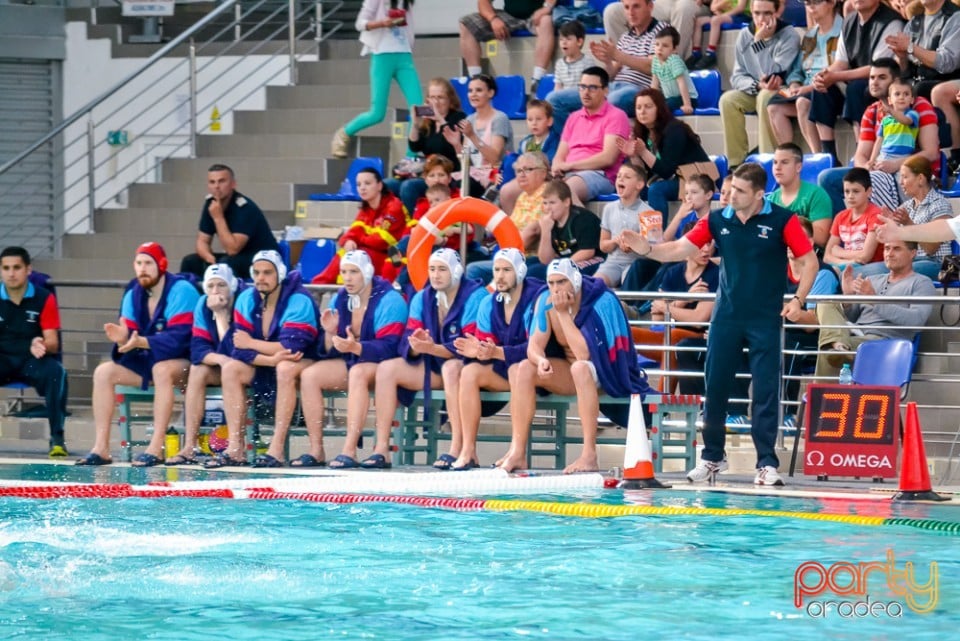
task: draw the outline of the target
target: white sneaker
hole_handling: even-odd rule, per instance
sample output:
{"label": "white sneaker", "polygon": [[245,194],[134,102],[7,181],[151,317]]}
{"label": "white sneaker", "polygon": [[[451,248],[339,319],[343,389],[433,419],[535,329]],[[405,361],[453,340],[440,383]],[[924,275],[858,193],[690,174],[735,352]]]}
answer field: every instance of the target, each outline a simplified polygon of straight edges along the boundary
{"label": "white sneaker", "polygon": [[348,155],[348,149],[351,139],[351,137],[345,132],[345,128],[341,127],[334,133],[331,145],[331,155],[335,158],[346,158]]}
{"label": "white sneaker", "polygon": [[783,479],[776,468],[772,466],[765,466],[758,469],[755,477],[754,484],[762,486],[784,486],[784,482]]}
{"label": "white sneaker", "polygon": [[728,461],[724,459],[718,462],[709,461],[705,460],[701,460],[696,467],[688,472],[687,477],[691,483],[704,482],[715,478],[716,474],[725,471],[729,468]]}

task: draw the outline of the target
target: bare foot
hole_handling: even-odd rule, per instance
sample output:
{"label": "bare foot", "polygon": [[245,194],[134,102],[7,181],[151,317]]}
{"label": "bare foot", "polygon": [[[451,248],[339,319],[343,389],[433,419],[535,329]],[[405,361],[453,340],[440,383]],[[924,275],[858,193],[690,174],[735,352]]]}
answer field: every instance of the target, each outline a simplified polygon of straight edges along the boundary
{"label": "bare foot", "polygon": [[599,471],[598,462],[597,458],[595,454],[582,454],[576,461],[567,466],[564,470],[564,474],[570,474],[588,472],[595,472]]}
{"label": "bare foot", "polygon": [[513,472],[519,469],[526,469],[526,459],[524,455],[520,454],[513,454],[509,453],[501,459],[496,465],[498,467],[508,472]]}

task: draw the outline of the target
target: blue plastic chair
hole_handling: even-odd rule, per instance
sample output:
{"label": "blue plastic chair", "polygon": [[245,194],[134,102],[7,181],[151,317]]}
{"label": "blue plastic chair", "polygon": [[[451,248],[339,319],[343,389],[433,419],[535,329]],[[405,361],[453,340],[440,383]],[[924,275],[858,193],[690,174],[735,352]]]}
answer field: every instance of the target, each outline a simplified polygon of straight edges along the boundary
{"label": "blue plastic chair", "polygon": [[852,372],[854,383],[860,385],[872,385],[895,386],[901,388],[901,399],[905,398],[911,381],[915,350],[913,342],[903,339],[882,339],[862,343],[858,346]]}
{"label": "blue plastic chair", "polygon": [[548,74],[542,77],[538,85],[536,93],[536,99],[545,100],[547,95],[555,89],[555,76],[552,74]]}
{"label": "blue plastic chair", "polygon": [[497,92],[493,98],[492,103],[495,108],[503,112],[512,120],[524,120],[526,116],[526,88],[524,76],[519,75],[505,75],[496,77]]}
{"label": "blue plastic chair", "polygon": [[357,175],[363,170],[367,168],[372,168],[377,170],[382,176],[384,171],[383,159],[376,157],[358,157],[352,161],[348,171],[347,176],[342,183],[338,192],[334,193],[323,193],[311,194],[308,200],[317,201],[360,201],[356,188],[356,183]]}
{"label": "blue plastic chair", "polygon": [[801,168],[800,175],[801,180],[810,183],[817,184],[817,179],[822,171],[833,168],[833,155],[826,153],[818,153],[814,154],[805,154],[803,157],[803,164]]}
{"label": "blue plastic chair", "polygon": [[718,181],[718,186],[729,173],[729,159],[724,155],[709,155],[710,158],[716,166],[720,177]]}
{"label": "blue plastic chair", "polygon": [[290,263],[291,250],[289,241],[285,240],[285,239],[278,242],[278,246],[279,252],[288,271],[290,271],[292,267]]}
{"label": "blue plastic chair", "polygon": [[[691,71],[690,75],[698,94],[697,106],[694,110],[694,115],[703,116],[720,116],[719,101],[721,90],[721,79],[718,70],[710,70]],[[674,115],[683,116],[683,111],[677,110]]]}
{"label": "blue plastic chair", "polygon": [[767,184],[765,190],[768,194],[777,188],[777,184],[773,176],[772,170],[773,154],[769,153],[760,153],[758,154],[752,154],[746,157],[745,162],[748,162],[760,164],[766,172],[767,176]]}
{"label": "blue plastic chair", "polygon": [[300,259],[296,267],[301,274],[303,282],[308,283],[318,274],[327,267],[336,254],[337,250],[337,245],[334,240],[320,239],[313,241],[309,241],[305,243],[301,252]]}
{"label": "blue plastic chair", "polygon": [[468,91],[469,77],[465,76],[458,77],[449,79],[451,84],[459,98],[461,105],[461,110],[467,115],[474,113],[474,109],[470,104],[468,98]]}
{"label": "blue plastic chair", "polygon": [[508,183],[516,177],[513,166],[520,154],[516,152],[512,152],[505,155],[502,161],[500,172],[503,178],[501,185]]}

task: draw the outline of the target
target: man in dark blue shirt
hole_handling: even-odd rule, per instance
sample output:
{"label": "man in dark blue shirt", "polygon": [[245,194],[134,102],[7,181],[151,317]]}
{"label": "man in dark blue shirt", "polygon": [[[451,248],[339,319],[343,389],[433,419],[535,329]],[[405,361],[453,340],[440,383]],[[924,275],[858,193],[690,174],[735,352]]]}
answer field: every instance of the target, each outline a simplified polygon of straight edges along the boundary
{"label": "man in dark blue shirt", "polygon": [[64,423],[66,411],[67,383],[66,371],[55,356],[60,350],[59,332],[60,320],[56,299],[50,291],[31,282],[31,261],[28,251],[21,247],[6,247],[0,254],[0,274],[2,278],[0,285],[0,383],[21,382],[34,387],[45,399],[50,428],[49,457],[56,458],[68,456],[64,441]]}
{"label": "man in dark blue shirt", "polygon": [[[226,165],[215,164],[209,167],[207,181],[208,195],[202,210],[196,244],[196,253],[185,256],[181,264],[181,272],[193,273],[201,280],[208,265],[220,262],[229,264],[235,274],[248,274],[252,258],[260,250],[279,250],[277,242],[262,211],[253,201],[236,191],[236,180],[233,170]],[[224,249],[224,253],[213,253],[212,242],[215,236]]]}
{"label": "man in dark blue shirt", "polygon": [[[765,199],[766,172],[757,164],[745,163],[734,172],[729,206],[700,220],[690,232],[676,241],[651,245],[637,232],[624,232],[624,239],[637,254],[663,262],[681,260],[712,240],[716,241],[721,263],[720,284],[709,331],[705,377],[706,386],[703,435],[704,447],[700,464],[687,474],[691,482],[706,481],[728,468],[725,452],[725,418],[742,349],[747,346],[753,389],[751,433],[757,453],[755,485],[782,485],[775,448],[778,430],[781,356],[781,317],[796,314],[802,310],[817,273],[818,263],[811,243],[795,214]],[[788,247],[802,268],[795,296],[784,306]]]}

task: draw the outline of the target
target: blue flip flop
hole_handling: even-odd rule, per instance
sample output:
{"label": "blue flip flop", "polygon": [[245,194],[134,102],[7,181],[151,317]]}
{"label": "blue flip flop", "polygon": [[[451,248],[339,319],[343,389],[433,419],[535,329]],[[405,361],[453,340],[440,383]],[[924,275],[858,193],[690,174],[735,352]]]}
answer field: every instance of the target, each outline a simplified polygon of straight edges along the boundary
{"label": "blue flip flop", "polygon": [[367,469],[390,469],[393,465],[386,460],[385,456],[376,452],[364,460],[360,463],[360,467]]}
{"label": "blue flip flop", "polygon": [[290,462],[291,467],[303,468],[324,467],[327,465],[326,461],[322,461],[307,453]]}
{"label": "blue flip flop", "polygon": [[104,458],[93,452],[91,452],[83,457],[75,461],[74,465],[81,466],[102,466],[109,465],[113,463],[112,459]]}
{"label": "blue flip flop", "polygon": [[440,470],[450,470],[457,459],[452,454],[444,453],[439,456],[437,460],[433,464],[433,468]]}
{"label": "blue flip flop", "polygon": [[284,462],[268,454],[262,454],[257,456],[252,466],[256,468],[280,468],[284,467]]}
{"label": "blue flip flop", "polygon": [[359,468],[361,465],[357,460],[344,454],[341,454],[336,456],[333,460],[328,463],[328,467],[332,469],[350,469]]}
{"label": "blue flip flop", "polygon": [[152,467],[164,463],[164,459],[161,458],[146,452],[142,452],[135,457],[132,462],[132,466],[137,467]]}

